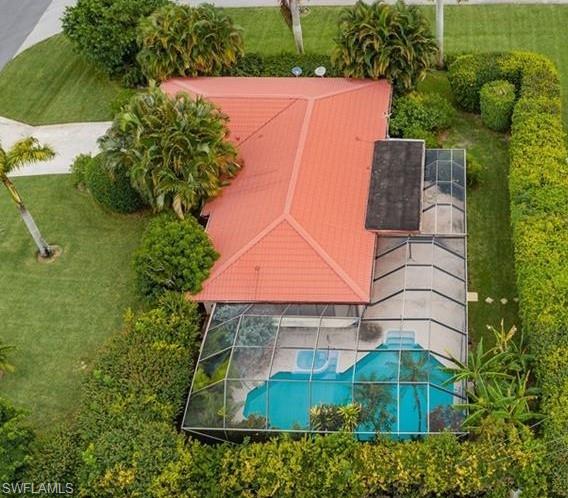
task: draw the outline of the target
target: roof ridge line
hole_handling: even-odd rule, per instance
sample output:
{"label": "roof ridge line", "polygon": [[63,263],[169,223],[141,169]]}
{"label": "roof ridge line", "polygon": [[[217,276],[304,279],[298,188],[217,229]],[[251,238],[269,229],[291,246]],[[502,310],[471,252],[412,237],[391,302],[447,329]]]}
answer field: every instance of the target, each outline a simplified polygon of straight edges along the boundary
{"label": "roof ridge line", "polygon": [[342,88],[325,94],[319,95],[314,100],[323,100],[339,95],[361,90],[365,88],[371,87],[375,83],[383,80],[365,80],[351,88]]}
{"label": "roof ridge line", "polygon": [[272,116],[255,130],[251,133],[242,141],[236,145],[239,147],[248,141],[252,137],[265,127],[275,119],[279,117],[282,113],[286,112],[291,106],[298,102],[299,98],[291,98],[289,103],[282,109]]}
{"label": "roof ridge line", "polygon": [[360,298],[365,301],[367,300],[367,295],[340,266],[320,245],[298,221],[290,214],[286,213],[284,218],[296,231],[303,239],[309,245],[350,289]]}
{"label": "roof ridge line", "polygon": [[217,278],[223,273],[244,254],[249,250],[285,220],[285,215],[279,215],[254,237],[245,244],[217,269],[216,269],[214,274],[210,275],[206,281],[211,282]]}
{"label": "roof ridge line", "polygon": [[290,212],[291,207],[295,192],[304,150],[304,146],[306,142],[315,103],[315,99],[311,98],[307,100],[307,107],[296,149],[296,152],[288,189],[284,205],[284,216]]}

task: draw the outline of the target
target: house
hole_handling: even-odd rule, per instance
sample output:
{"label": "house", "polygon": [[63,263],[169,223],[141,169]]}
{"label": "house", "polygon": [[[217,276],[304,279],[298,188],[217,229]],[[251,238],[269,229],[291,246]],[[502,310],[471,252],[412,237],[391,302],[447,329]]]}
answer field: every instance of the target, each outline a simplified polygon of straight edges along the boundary
{"label": "house", "polygon": [[278,431],[314,432],[339,429],[337,406],[356,404],[362,413],[355,431],[360,439],[371,439],[379,432],[406,437],[461,428],[453,404],[463,397],[463,385],[447,385],[449,357],[465,358],[467,347],[465,176],[464,150],[427,150],[423,141],[387,139],[391,89],[387,82],[333,78],[177,78],[164,83],[163,88],[169,94],[184,92],[213,101],[229,116],[230,139],[237,147],[245,167],[220,196],[205,205],[206,229],[220,256],[196,300],[205,304],[210,316],[183,422],[184,429],[213,439],[236,440],[249,432]]}

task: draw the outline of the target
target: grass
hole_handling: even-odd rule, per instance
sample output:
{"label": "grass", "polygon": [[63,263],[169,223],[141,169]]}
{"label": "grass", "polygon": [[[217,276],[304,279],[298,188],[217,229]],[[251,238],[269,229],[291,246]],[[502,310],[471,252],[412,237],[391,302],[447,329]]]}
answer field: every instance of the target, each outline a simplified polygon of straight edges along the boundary
{"label": "grass", "polygon": [[138,243],[144,223],[143,215],[123,216],[106,213],[86,194],[76,191],[71,185],[69,176],[53,176],[16,178],[15,182],[48,242],[60,245],[64,249],[60,258],[49,264],[36,262],[33,243],[6,192],[0,190],[0,315],[2,319],[1,338],[17,348],[11,359],[16,368],[15,373],[7,374],[0,382],[0,392],[18,404],[30,408],[35,427],[45,428],[63,417],[78,404],[79,383],[96,350],[119,327],[125,307],[136,304],[130,265],[131,253]]}
{"label": "grass", "polygon": [[[479,116],[460,112],[449,134],[444,140],[444,147],[466,148],[468,158],[473,158],[485,167],[478,187],[467,190],[468,242],[468,286],[470,291],[478,292],[479,298],[478,303],[469,303],[469,333],[473,341],[477,342],[482,337],[492,344],[493,336],[487,329],[487,325],[497,326],[503,318],[506,327],[513,325],[519,326],[518,307],[514,300],[517,296],[513,258],[512,230],[510,222],[508,183],[508,137],[504,134],[493,132],[483,126]],[[445,73],[433,73],[421,86],[421,90],[428,92],[438,92],[451,99],[451,94]],[[484,302],[488,296],[494,300],[491,304]],[[503,298],[507,299],[506,305],[499,302]]]}
{"label": "grass", "polygon": [[0,116],[9,118],[35,125],[87,121],[103,121],[112,119],[110,104],[121,90],[119,84],[110,80],[73,51],[71,44],[63,35],[57,35],[30,48],[9,63],[0,73]]}
{"label": "grass", "polygon": [[[111,81],[74,52],[69,42],[59,35],[27,50],[7,65],[0,74],[0,115],[33,124],[43,124],[76,121],[93,121],[110,119],[110,103],[120,91],[119,84]],[[568,5],[470,5],[446,6],[446,52],[504,50],[519,49],[539,52],[551,58],[558,65],[564,89],[564,117],[568,124],[568,38],[565,34],[565,28],[568,24]],[[294,50],[292,35],[282,20],[278,8],[236,8],[227,10],[235,21],[244,29],[246,51],[271,54]],[[306,51],[330,53],[336,32],[340,7],[312,7],[302,20]],[[434,20],[434,7],[422,7],[430,20]]]}

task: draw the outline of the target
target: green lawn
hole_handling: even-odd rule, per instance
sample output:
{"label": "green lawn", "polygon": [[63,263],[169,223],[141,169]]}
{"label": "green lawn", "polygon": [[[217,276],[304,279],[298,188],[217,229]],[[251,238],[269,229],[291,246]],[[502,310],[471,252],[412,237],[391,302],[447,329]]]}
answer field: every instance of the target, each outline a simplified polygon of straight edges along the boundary
{"label": "green lawn", "polygon": [[16,402],[31,409],[33,421],[38,428],[47,427],[77,405],[78,384],[96,349],[118,328],[125,308],[136,303],[130,266],[131,253],[138,243],[144,223],[144,217],[107,214],[86,194],[76,191],[71,185],[69,176],[42,176],[15,179],[16,184],[47,240],[63,247],[63,252],[59,259],[49,264],[38,263],[35,258],[35,247],[6,192],[0,190],[0,313],[2,323],[0,335],[7,343],[18,347],[12,358],[17,370],[0,380],[0,392]]}
{"label": "green lawn", "polygon": [[[469,291],[478,292],[479,302],[469,304],[469,327],[470,337],[475,341],[484,336],[492,343],[492,334],[487,331],[486,324],[498,326],[502,318],[507,327],[520,324],[518,316],[518,307],[514,299],[517,295],[513,259],[512,231],[510,223],[508,184],[508,171],[509,165],[507,136],[489,130],[482,125],[479,116],[460,112],[448,136],[444,141],[444,147],[466,148],[468,157],[472,157],[485,167],[479,187],[467,190],[468,242],[468,263]],[[433,73],[421,86],[421,90],[428,92],[440,92],[451,100],[451,94],[445,73]],[[493,298],[493,303],[485,303],[487,297]],[[506,305],[499,302],[503,298],[507,299]]]}
{"label": "green lawn", "polygon": [[[109,80],[74,53],[69,43],[60,35],[28,49],[4,68],[0,75],[0,115],[36,124],[76,121],[93,121],[110,119],[110,103],[119,91],[118,84]],[[446,48],[448,52],[479,50],[499,50],[522,49],[540,52],[550,57],[559,67],[564,88],[568,87],[568,38],[564,27],[568,25],[568,5],[470,5],[446,6]],[[228,10],[237,23],[243,27],[247,51],[274,53],[294,50],[292,36],[282,20],[278,8],[239,8]],[[313,7],[303,19],[303,27],[306,51],[329,52],[333,44],[340,7]],[[568,91],[564,91],[565,100],[564,111],[568,123]],[[430,19],[434,17],[434,7],[423,7]]]}
{"label": "green lawn", "polygon": [[10,62],[0,73],[0,116],[22,121],[32,125],[84,121],[102,121],[111,119],[110,104],[122,88],[115,82],[111,82],[107,77],[78,55],[74,53],[71,45],[63,35],[58,35],[32,47]]}

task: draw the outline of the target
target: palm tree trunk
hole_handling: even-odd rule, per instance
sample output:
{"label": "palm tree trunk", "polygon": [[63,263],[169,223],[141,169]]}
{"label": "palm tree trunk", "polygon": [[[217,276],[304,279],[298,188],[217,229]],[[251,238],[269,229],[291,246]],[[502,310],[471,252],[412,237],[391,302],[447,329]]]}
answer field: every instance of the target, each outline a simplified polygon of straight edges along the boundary
{"label": "palm tree trunk", "polygon": [[2,175],[2,181],[9,192],[12,199],[17,206],[19,213],[35,243],[41,256],[45,258],[50,257],[53,253],[52,249],[42,236],[40,231],[31,215],[25,206],[15,186],[6,175]]}
{"label": "palm tree trunk", "polygon": [[300,15],[299,0],[291,0],[289,2],[292,20],[292,28],[295,42],[298,53],[303,54],[304,52],[303,39],[301,23],[300,19]]}
{"label": "palm tree trunk", "polygon": [[436,0],[436,35],[437,43],[439,51],[438,56],[438,64],[441,69],[444,63],[444,0]]}

